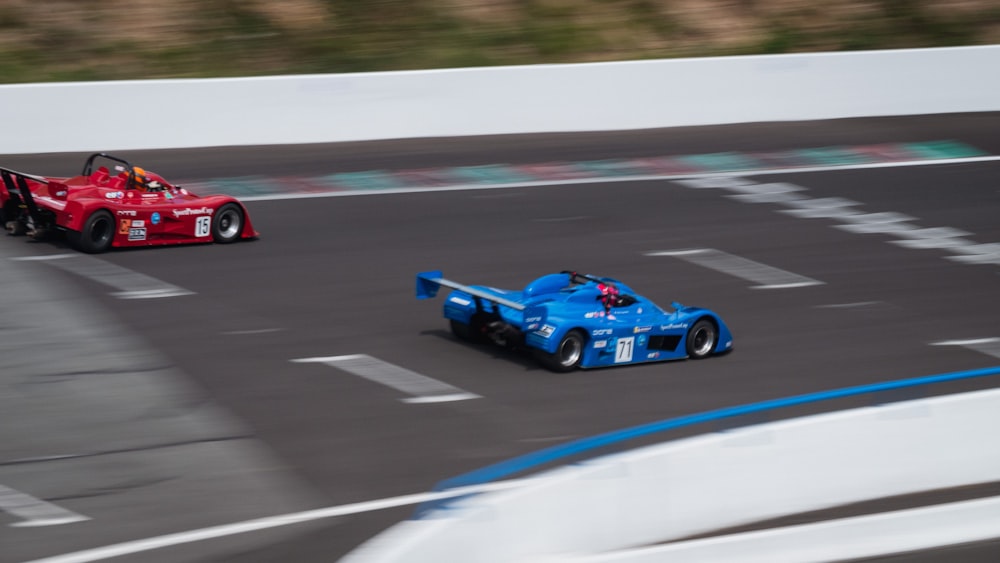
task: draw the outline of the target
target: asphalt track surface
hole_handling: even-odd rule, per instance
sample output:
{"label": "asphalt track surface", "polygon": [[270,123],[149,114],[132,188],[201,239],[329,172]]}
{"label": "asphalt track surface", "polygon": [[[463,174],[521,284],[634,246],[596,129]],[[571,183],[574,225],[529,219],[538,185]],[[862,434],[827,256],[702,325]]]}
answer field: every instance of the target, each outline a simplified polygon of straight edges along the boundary
{"label": "asphalt track surface", "polygon": [[[125,475],[135,497],[109,485],[96,494],[36,494],[91,520],[58,526],[0,529],[0,561],[23,561],[253,518],[425,492],[442,479],[558,443],[680,415],[823,390],[999,365],[1000,358],[966,346],[931,344],[1000,337],[997,265],[956,263],[941,249],[912,249],[889,243],[891,235],[847,233],[828,218],[798,219],[772,203],[747,203],[720,189],[694,189],[666,180],[248,202],[260,240],[234,244],[114,251],[96,259],[194,292],[164,299],[116,299],[105,284],[44,262],[12,262],[8,258],[71,253],[62,244],[0,239],[8,268],[61,288],[90,306],[127,344],[152,349],[172,373],[196,389],[194,403],[218,407],[231,426],[193,440],[208,448],[248,440],[256,454],[233,458],[243,466],[212,460],[214,480],[197,479],[198,486],[168,488],[163,483],[184,481],[187,465],[173,457],[177,443],[151,436],[142,449],[164,455],[135,466],[138,473],[157,463],[174,463],[161,479]],[[540,162],[951,140],[1000,156],[1000,114],[992,113],[521,137],[394,141],[325,146],[228,148],[128,153],[129,158],[170,178],[196,179],[247,174],[317,175],[343,171]],[[735,332],[736,352],[717,358],[558,374],[540,369],[529,357],[455,342],[440,314],[441,301],[414,300],[414,273],[439,268],[452,280],[515,288],[544,273],[565,269],[616,276],[656,301],[703,305],[719,312]],[[959,228],[978,243],[1000,242],[1000,161],[745,176],[753,182],[786,182],[805,188],[811,198],[840,197],[858,201],[865,210],[905,213],[922,226]],[[114,561],[332,561],[412,513],[408,505],[138,553]],[[466,401],[413,404],[394,389],[319,363],[293,363],[293,359],[366,354],[480,396]],[[823,282],[819,285],[762,291],[745,279],[650,251],[711,248]],[[67,461],[13,462],[26,456],[4,451],[0,485],[32,483],[19,467],[72,490],[83,474]],[[996,561],[1000,544],[984,543],[875,559],[881,561]],[[82,155],[49,154],[5,157],[4,166],[52,175],[76,173]],[[267,477],[238,498],[212,496],[232,474]],[[872,397],[791,410],[780,417],[871,403]],[[995,377],[972,382],[936,386],[931,394],[997,386]],[[16,352],[27,357],[50,353],[27,345]],[[30,420],[18,437],[37,442]],[[31,453],[38,458],[65,453],[53,449]],[[61,416],[36,410],[25,417]],[[95,462],[112,454],[92,452]]]}

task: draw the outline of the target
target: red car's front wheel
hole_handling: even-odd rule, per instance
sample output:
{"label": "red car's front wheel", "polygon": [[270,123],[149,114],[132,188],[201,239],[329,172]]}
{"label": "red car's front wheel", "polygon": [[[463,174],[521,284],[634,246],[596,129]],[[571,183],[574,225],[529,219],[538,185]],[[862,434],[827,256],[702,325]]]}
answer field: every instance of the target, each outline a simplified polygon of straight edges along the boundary
{"label": "red car's front wheel", "polygon": [[244,219],[242,209],[237,205],[233,203],[227,203],[217,210],[212,222],[212,232],[213,240],[217,243],[231,243],[238,239],[242,234]]}

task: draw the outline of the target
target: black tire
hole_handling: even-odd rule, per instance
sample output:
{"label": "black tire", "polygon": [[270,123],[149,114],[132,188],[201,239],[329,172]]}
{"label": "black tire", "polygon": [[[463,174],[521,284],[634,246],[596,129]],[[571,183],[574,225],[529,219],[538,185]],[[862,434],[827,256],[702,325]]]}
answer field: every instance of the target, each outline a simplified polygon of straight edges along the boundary
{"label": "black tire", "polygon": [[470,342],[473,340],[473,334],[470,325],[456,320],[450,320],[450,327],[453,334],[459,340]]}
{"label": "black tire", "polygon": [[586,343],[586,336],[579,330],[571,330],[560,341],[554,353],[548,353],[537,349],[536,357],[543,366],[552,371],[560,373],[570,372],[578,368],[582,360]]}
{"label": "black tire", "polygon": [[239,239],[242,233],[244,224],[244,215],[242,210],[239,205],[232,203],[227,203],[218,209],[213,217],[211,229],[213,240],[217,243],[225,244],[233,242]]}
{"label": "black tire", "polygon": [[92,254],[102,253],[110,249],[115,235],[115,220],[109,211],[102,209],[90,215],[79,232],[73,231],[68,232],[68,239],[72,246],[84,252]]}
{"label": "black tire", "polygon": [[470,319],[468,324],[454,320],[450,320],[451,329],[453,334],[459,339],[467,342],[476,343],[482,343],[487,340],[484,328],[486,321],[481,313],[475,313]]}
{"label": "black tire", "polygon": [[686,350],[690,359],[702,359],[712,355],[716,347],[718,340],[718,331],[714,323],[707,319],[701,319],[694,324],[688,332],[686,340]]}
{"label": "black tire", "polygon": [[23,223],[19,218],[20,210],[17,204],[12,198],[7,200],[0,212],[0,223],[9,235],[14,236],[24,235],[25,231]]}

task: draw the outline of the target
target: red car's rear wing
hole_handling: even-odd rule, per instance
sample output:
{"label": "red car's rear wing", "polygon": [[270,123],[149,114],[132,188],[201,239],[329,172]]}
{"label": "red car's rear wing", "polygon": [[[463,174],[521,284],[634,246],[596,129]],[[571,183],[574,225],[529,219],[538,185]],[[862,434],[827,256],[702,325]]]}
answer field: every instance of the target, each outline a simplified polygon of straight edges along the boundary
{"label": "red car's rear wing", "polygon": [[[0,209],[8,209],[8,201],[20,208],[26,209],[29,215],[36,225],[41,224],[41,220],[39,212],[27,182],[28,179],[37,182],[48,184],[48,179],[39,176],[18,172],[10,169],[0,168],[0,177],[3,181],[0,185]],[[11,221],[11,217],[4,217],[4,221]]]}

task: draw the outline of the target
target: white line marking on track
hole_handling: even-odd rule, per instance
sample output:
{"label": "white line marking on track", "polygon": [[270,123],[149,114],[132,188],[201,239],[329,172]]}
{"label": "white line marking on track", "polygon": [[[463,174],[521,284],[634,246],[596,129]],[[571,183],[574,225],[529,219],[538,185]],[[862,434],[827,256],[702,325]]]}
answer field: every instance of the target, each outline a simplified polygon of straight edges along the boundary
{"label": "white line marking on track", "polygon": [[478,395],[463,392],[454,394],[418,397],[402,399],[402,402],[414,404],[427,403],[448,402],[480,398]]}
{"label": "white line marking on track", "polygon": [[670,174],[573,179],[532,181],[490,185],[474,184],[437,187],[394,188],[382,190],[362,190],[310,193],[289,193],[252,196],[240,196],[241,201],[260,201],[362,196],[452,191],[503,189],[554,186],[563,186],[602,183],[617,183],[626,182],[728,177],[807,173],[829,171],[870,169],[989,162],[1000,160],[1000,156],[989,156],[864,164],[741,170],[694,174]]}
{"label": "white line marking on track", "polygon": [[952,346],[966,346],[1000,342],[1000,338],[993,337],[991,338],[985,338],[962,340],[956,340],[937,342],[931,345]]}
{"label": "white line marking on track", "polygon": [[959,346],[971,349],[975,351],[995,357],[1000,359],[1000,338],[996,337],[960,340],[951,340],[931,343],[931,345],[938,346]]}
{"label": "white line marking on track", "polygon": [[480,396],[399,366],[362,354],[337,356],[293,359],[293,363],[322,363],[398,390],[412,396],[400,401],[415,404],[455,401],[480,398]]}
{"label": "white line marking on track", "polygon": [[962,239],[973,234],[963,230],[947,227],[933,227],[931,228],[919,228],[901,232],[897,235],[906,238],[902,240],[893,240],[888,243],[912,249],[945,249],[968,246],[969,242]]}
{"label": "white line marking on track", "polygon": [[818,305],[814,308],[834,309],[847,308],[855,308],[871,306],[882,302],[880,301],[866,301],[862,302],[857,302],[837,304]]}
{"label": "white line marking on track", "polygon": [[713,249],[685,249],[681,250],[646,252],[646,256],[667,256],[676,257],[698,265],[760,284],[751,288],[758,289],[781,289],[822,285],[824,282],[789,272],[737,256]]}
{"label": "white line marking on track", "polygon": [[819,282],[815,280],[809,280],[807,281],[784,283],[775,283],[762,285],[752,286],[753,289],[782,289],[813,286],[816,285],[820,285],[824,282]]}
{"label": "white line marking on track", "polygon": [[12,257],[9,259],[16,261],[42,261],[63,259],[68,258],[72,258],[76,256],[75,254],[56,254],[52,255],[28,256],[16,257]]}
{"label": "white line marking on track", "polygon": [[20,261],[41,260],[50,261],[53,266],[74,274],[120,290],[110,294],[121,299],[144,299],[174,297],[194,294],[193,292],[157,279],[99,259],[92,256],[80,254],[61,254],[47,256],[11,258]]}
{"label": "white line marking on track", "polygon": [[35,560],[26,563],[86,563],[178,545],[322,519],[423,503],[467,495],[509,489],[521,485],[527,478],[459,488],[438,492],[420,493],[274,516],[182,532],[128,542]]}
{"label": "white line marking on track", "polygon": [[0,509],[23,520],[9,525],[13,527],[34,527],[58,525],[90,520],[90,518],[73,512],[51,503],[33,497],[2,485],[0,485]]}
{"label": "white line marking on track", "polygon": [[116,292],[111,293],[112,296],[122,299],[143,299],[162,298],[189,295],[193,293],[192,292],[178,288],[173,289],[169,288],[155,288],[157,289],[135,290]]}
{"label": "white line marking on track", "polygon": [[231,331],[225,331],[220,334],[227,335],[248,335],[269,333],[278,332],[285,329],[279,328],[265,328],[263,329],[237,330]]}

